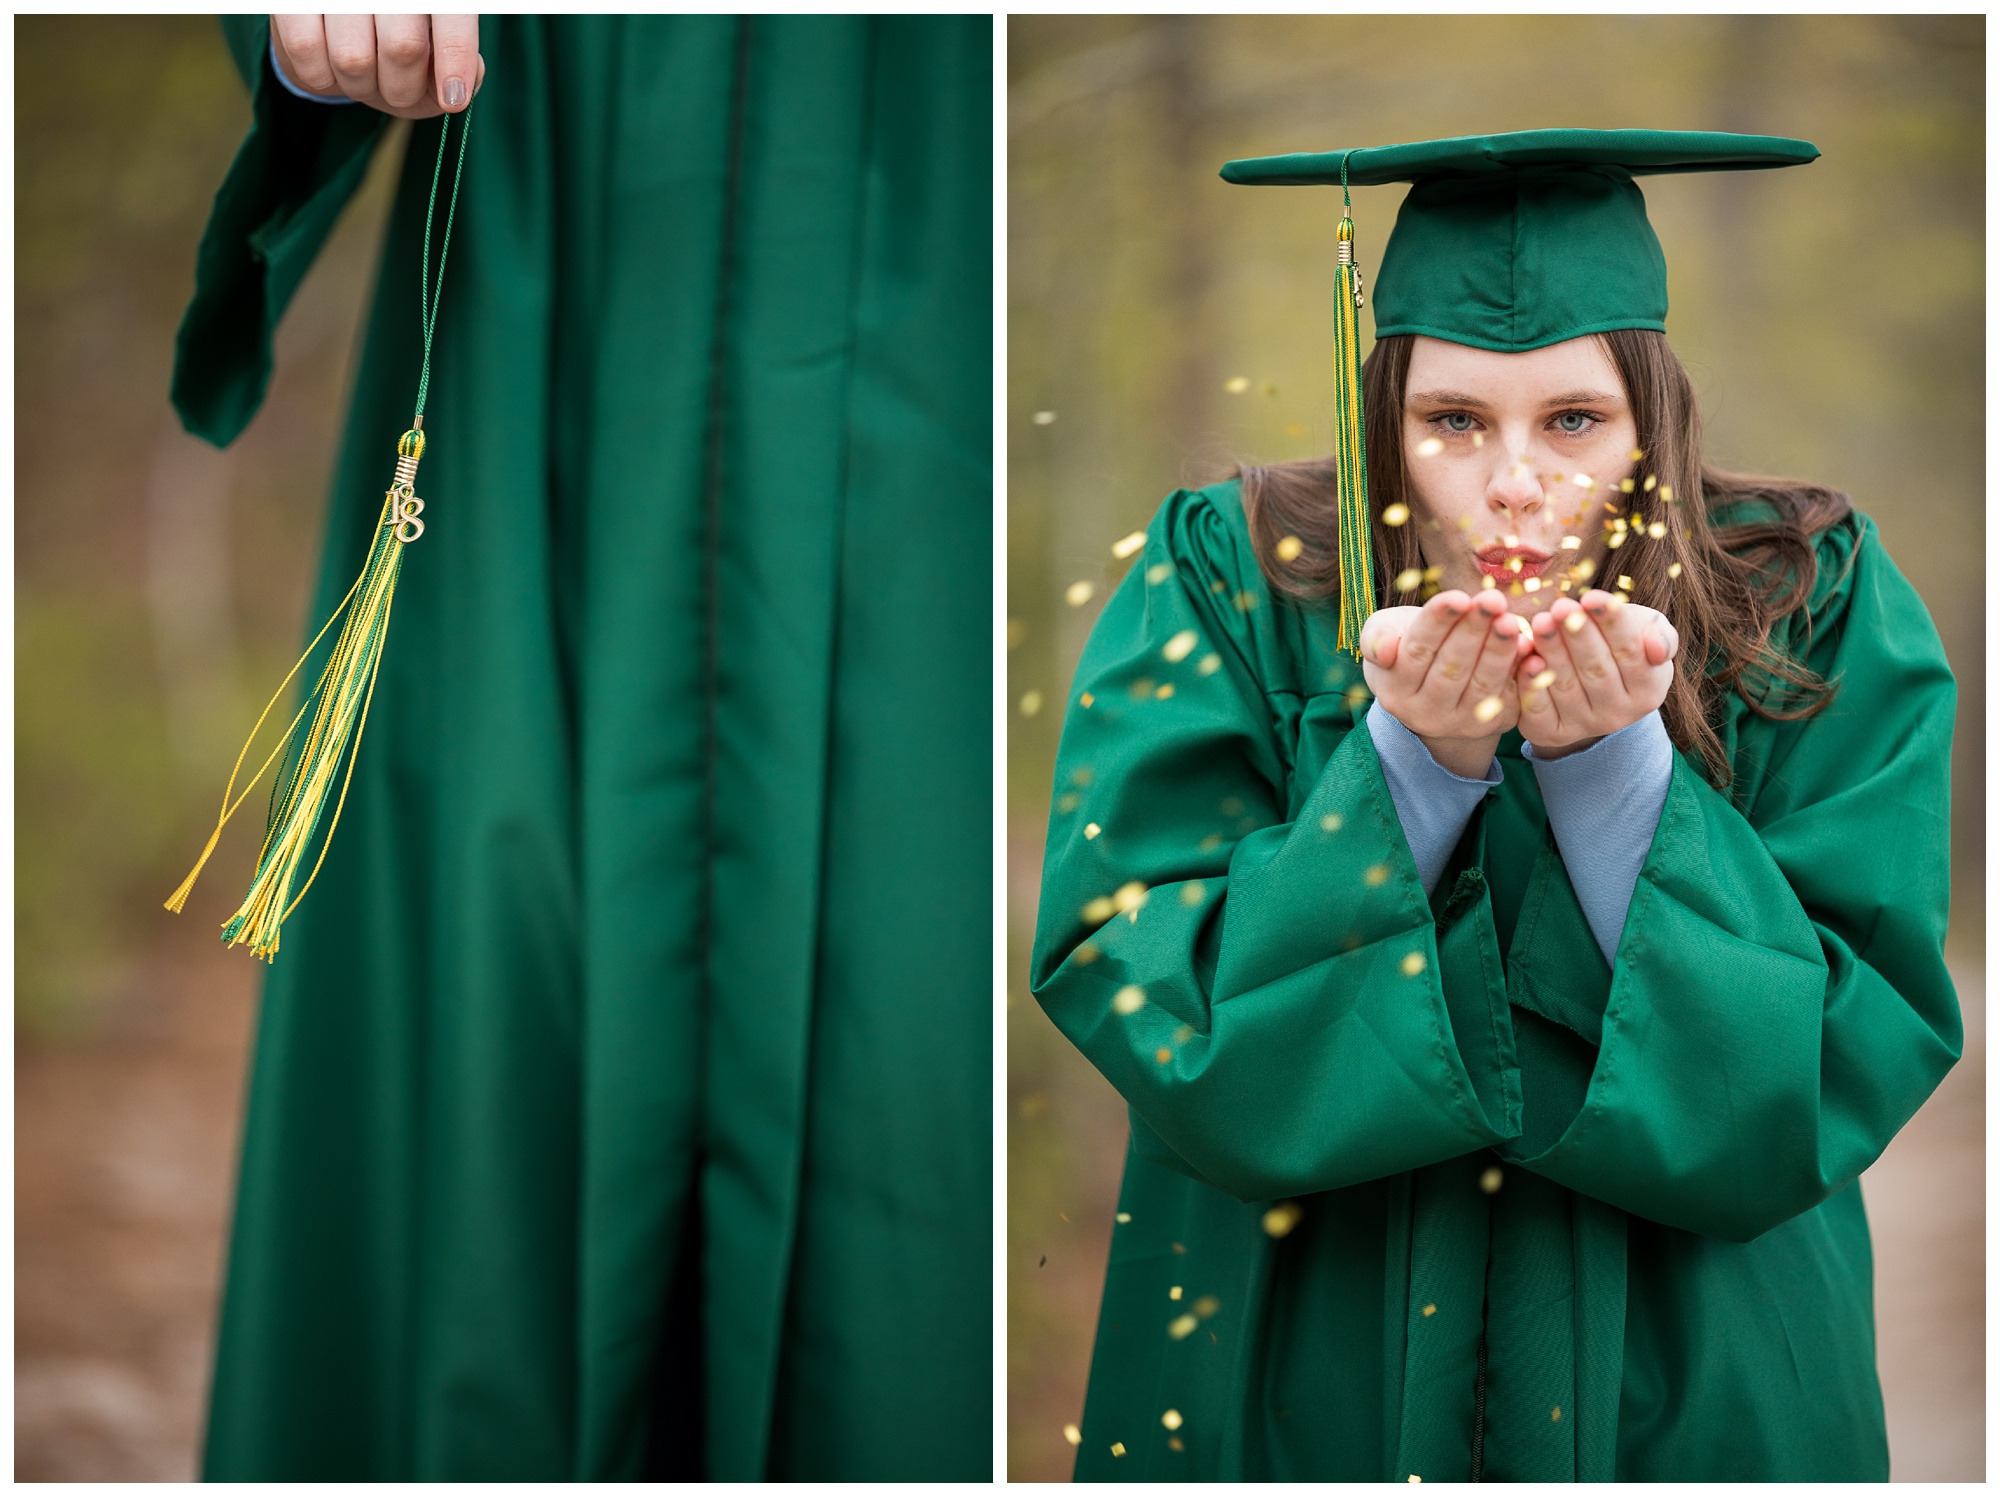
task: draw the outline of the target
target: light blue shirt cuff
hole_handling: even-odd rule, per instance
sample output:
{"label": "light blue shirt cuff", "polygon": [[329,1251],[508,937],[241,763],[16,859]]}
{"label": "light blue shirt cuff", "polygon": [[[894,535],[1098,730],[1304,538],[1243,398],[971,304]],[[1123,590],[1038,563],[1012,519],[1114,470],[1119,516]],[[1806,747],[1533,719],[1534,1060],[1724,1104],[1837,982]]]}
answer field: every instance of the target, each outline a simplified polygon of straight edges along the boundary
{"label": "light blue shirt cuff", "polygon": [[1554,761],[1541,761],[1527,745],[1523,754],[1533,765],[1550,824],[1580,906],[1608,964],[1613,962],[1636,883],[1656,832],[1672,776],[1674,748],[1657,710],[1582,751]]}
{"label": "light blue shirt cuff", "polygon": [[1366,721],[1397,813],[1427,896],[1433,891],[1479,801],[1503,779],[1497,761],[1489,762],[1487,778],[1474,780],[1456,774],[1439,765],[1421,739],[1377,702],[1371,706]]}
{"label": "light blue shirt cuff", "polygon": [[288,92],[297,97],[318,103],[332,105],[346,105],[356,101],[344,96],[326,96],[308,92],[292,82],[279,64],[275,37],[271,37],[269,49],[271,68],[279,84]]}

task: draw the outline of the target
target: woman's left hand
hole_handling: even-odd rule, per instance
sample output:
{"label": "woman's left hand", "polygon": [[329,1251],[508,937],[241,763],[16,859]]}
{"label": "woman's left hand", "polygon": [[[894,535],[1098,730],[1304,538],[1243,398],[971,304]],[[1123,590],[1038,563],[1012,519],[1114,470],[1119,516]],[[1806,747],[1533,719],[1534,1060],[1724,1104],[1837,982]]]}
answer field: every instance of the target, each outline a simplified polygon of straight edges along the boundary
{"label": "woman's left hand", "polygon": [[1564,597],[1531,620],[1534,648],[1516,666],[1520,690],[1519,728],[1539,759],[1553,760],[1587,748],[1661,707],[1672,683],[1679,640],[1671,623],[1657,610],[1624,601],[1604,590],[1591,590],[1579,601]]}

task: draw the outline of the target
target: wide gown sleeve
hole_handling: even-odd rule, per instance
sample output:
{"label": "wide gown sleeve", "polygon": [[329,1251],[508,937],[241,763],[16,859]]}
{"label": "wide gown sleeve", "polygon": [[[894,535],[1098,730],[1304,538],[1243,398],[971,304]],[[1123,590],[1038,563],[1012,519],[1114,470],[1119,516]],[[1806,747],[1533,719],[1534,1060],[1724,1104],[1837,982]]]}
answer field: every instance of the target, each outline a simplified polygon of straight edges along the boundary
{"label": "wide gown sleeve", "polygon": [[1288,807],[1289,764],[1266,687],[1280,649],[1273,610],[1240,527],[1226,523],[1205,494],[1183,492],[1170,497],[1149,528],[1146,547],[1098,620],[1075,677],[1059,755],[1031,985],[1051,1018],[1130,1102],[1141,1149],[1246,1201],[1319,1191],[1396,1173],[1502,1141],[1517,1132],[1519,1093],[1496,943],[1477,872],[1461,870],[1435,917],[1402,832],[1368,731],[1347,731],[1301,806]]}
{"label": "wide gown sleeve", "polygon": [[252,95],[252,124],[220,188],[197,255],[195,291],[177,336],[171,398],[186,430],[219,447],[228,445],[247,426],[262,403],[272,370],[271,344],[281,316],[362,177],[388,117],[371,108],[329,109],[324,104],[295,97],[281,87],[268,62],[268,18],[248,15],[223,17],[226,40]]}
{"label": "wide gown sleeve", "polygon": [[[1735,713],[1741,808],[1677,753],[1665,804],[1616,949],[1589,1088],[1554,1144],[1535,1153],[1511,1149],[1525,1167],[1645,1218],[1701,1233],[1744,1241],[1819,1203],[1872,1164],[1960,1054],[1959,1006],[1941,953],[1948,906],[1949,773],[1955,689],[1941,644],[1921,601],[1882,551],[1870,523],[1856,515],[1821,540],[1815,602],[1785,627],[1795,651],[1839,687],[1830,705],[1811,719],[1778,725]],[[1557,991],[1589,984],[1589,970],[1559,944],[1516,936],[1509,973],[1516,985]]]}

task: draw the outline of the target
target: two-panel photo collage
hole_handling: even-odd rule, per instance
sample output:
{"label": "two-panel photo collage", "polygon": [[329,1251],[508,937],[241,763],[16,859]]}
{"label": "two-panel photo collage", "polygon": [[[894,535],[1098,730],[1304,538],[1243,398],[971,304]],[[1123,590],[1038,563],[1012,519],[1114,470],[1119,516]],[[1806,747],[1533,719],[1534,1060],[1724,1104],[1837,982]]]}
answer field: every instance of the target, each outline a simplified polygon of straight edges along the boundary
{"label": "two-panel photo collage", "polygon": [[1017,13],[14,15],[14,1479],[21,1483],[1983,1483],[1987,1472],[1984,1014],[1988,623],[1985,14]]}

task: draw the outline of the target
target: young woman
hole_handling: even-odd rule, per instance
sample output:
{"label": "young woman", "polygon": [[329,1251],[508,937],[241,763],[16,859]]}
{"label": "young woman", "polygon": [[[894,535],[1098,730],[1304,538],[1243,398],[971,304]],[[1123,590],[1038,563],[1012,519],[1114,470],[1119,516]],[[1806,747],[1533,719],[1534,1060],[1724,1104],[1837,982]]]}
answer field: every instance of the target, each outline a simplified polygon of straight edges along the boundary
{"label": "young woman", "polygon": [[1644,1480],[1886,1478],[1867,1227],[1856,1181],[1958,1056],[1959,1013],[1943,960],[1953,682],[1925,608],[1843,496],[1804,483],[1735,477],[1704,466],[1692,389],[1664,337],[1664,275],[1634,173],[1797,164],[1818,154],[1802,143],[1638,132],[1534,133],[1232,165],[1232,181],[1415,181],[1384,256],[1362,398],[1377,610],[1359,631],[1359,658],[1337,647],[1339,460],[1262,468],[1165,502],[1079,663],[1060,749],[1033,978],[1048,1013],[1131,1103],[1132,1135],[1078,1456],[1079,1479]]}

